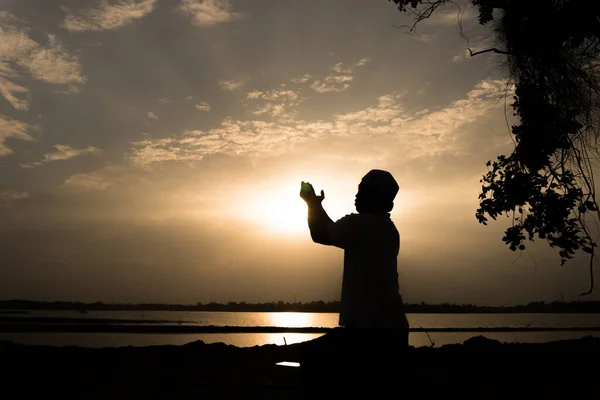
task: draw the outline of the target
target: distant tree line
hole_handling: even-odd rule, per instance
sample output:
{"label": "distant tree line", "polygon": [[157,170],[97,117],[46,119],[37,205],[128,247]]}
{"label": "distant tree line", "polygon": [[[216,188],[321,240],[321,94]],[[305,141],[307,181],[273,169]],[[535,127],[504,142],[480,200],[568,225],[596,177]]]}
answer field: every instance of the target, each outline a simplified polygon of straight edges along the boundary
{"label": "distant tree line", "polygon": [[[89,303],[56,301],[50,302],[22,300],[0,300],[0,310],[68,310],[91,311],[209,311],[242,312],[340,312],[340,301],[331,302],[317,301],[303,303],[299,302],[290,303],[281,301],[275,302],[255,303],[237,302],[219,303],[211,302],[206,304],[200,303],[193,305],[149,303],[136,304],[126,303],[109,304],[100,302]],[[468,304],[452,304],[448,303],[436,304],[428,304],[424,302],[417,304],[405,304],[406,313],[600,313],[600,301],[548,302],[540,301],[516,306],[480,306]]]}

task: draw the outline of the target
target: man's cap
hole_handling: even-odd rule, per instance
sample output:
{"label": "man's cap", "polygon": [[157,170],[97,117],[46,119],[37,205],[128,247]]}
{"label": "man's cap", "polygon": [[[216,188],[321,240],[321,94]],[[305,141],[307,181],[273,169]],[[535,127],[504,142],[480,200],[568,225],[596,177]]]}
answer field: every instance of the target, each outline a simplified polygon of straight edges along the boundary
{"label": "man's cap", "polygon": [[389,200],[393,201],[393,200],[398,192],[399,187],[396,181],[392,175],[388,171],[373,169],[366,174],[362,179],[362,183],[366,185],[370,190],[374,190],[383,195]]}

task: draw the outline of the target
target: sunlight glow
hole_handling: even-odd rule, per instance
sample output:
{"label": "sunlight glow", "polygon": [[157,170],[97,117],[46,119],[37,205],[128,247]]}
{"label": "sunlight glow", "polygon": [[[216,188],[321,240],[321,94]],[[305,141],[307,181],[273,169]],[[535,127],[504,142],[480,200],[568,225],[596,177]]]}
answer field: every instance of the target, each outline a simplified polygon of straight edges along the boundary
{"label": "sunlight glow", "polygon": [[269,325],[279,327],[307,327],[312,326],[312,313],[288,312],[280,312],[278,313],[271,313],[270,316],[271,321]]}
{"label": "sunlight glow", "polygon": [[300,183],[296,185],[287,185],[270,189],[257,193],[244,204],[242,213],[246,219],[250,219],[266,231],[281,234],[304,234],[308,233],[307,219],[307,207],[305,203],[299,196]]}
{"label": "sunlight glow", "polygon": [[[254,188],[241,191],[235,198],[242,199],[232,208],[236,218],[250,222],[258,228],[263,233],[278,235],[305,235],[309,234],[307,222],[307,207],[304,201],[299,197],[300,187],[300,180],[290,179],[284,185],[277,182],[270,182],[261,188]],[[355,187],[337,187],[332,184],[332,191],[325,190],[325,199],[323,204],[328,214],[334,221],[347,214],[356,212],[354,206],[354,196],[356,191]],[[394,209],[392,213],[392,218],[398,218],[406,210],[407,198],[411,199],[410,194],[400,192],[396,199]],[[320,194],[321,187],[317,184],[314,189],[317,195]]]}

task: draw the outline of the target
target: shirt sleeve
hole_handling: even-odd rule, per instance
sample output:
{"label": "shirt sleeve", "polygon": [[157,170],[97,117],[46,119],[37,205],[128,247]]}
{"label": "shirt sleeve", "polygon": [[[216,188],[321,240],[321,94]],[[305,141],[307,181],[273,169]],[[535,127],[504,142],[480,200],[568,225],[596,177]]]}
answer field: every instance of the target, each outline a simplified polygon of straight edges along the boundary
{"label": "shirt sleeve", "polygon": [[357,229],[357,215],[353,214],[349,214],[328,226],[328,235],[332,245],[344,249],[350,247],[357,239],[358,230]]}

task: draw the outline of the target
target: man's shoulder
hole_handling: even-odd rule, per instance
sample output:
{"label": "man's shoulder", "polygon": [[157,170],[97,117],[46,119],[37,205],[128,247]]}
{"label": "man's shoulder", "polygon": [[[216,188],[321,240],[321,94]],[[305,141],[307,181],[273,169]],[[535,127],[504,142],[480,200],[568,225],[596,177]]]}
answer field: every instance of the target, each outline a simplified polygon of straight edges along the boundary
{"label": "man's shoulder", "polygon": [[359,213],[350,213],[339,219],[338,221],[343,221],[341,220],[348,221],[387,221],[385,222],[391,221],[389,214],[381,214]]}
{"label": "man's shoulder", "polygon": [[360,218],[361,216],[361,214],[355,213],[349,213],[351,214],[347,214],[340,218],[338,221],[340,221],[345,220],[343,221],[351,220],[355,220]]}
{"label": "man's shoulder", "polygon": [[347,214],[335,222],[336,224],[343,225],[359,225],[361,226],[367,224],[372,224],[375,220],[372,215],[366,214],[355,213]]}

